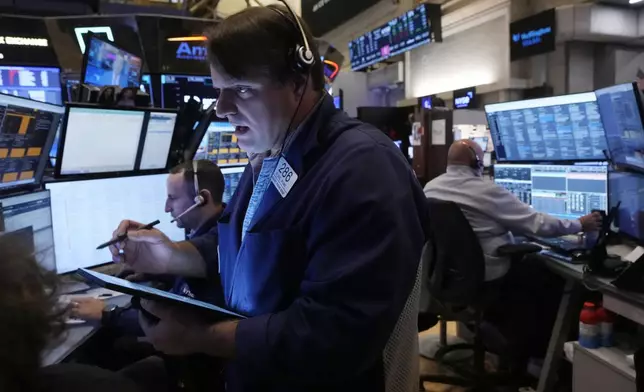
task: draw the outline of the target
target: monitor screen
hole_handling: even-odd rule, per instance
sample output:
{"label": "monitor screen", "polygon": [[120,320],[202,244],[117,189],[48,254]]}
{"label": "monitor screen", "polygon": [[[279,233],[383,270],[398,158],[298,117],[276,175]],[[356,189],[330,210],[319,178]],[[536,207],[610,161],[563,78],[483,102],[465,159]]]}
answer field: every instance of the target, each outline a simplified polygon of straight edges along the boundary
{"label": "monitor screen", "polygon": [[539,212],[546,213],[562,219],[575,219],[591,213],[593,209],[607,211],[608,197],[607,165],[540,165],[496,164],[495,169],[495,183],[509,190],[523,202],[530,205]]}
{"label": "monitor screen", "polygon": [[177,118],[177,113],[153,112],[150,113],[147,125],[140,165],[140,170],[161,169],[166,168],[171,145],[174,133],[175,126]]}
{"label": "monitor screen", "polygon": [[498,161],[556,161],[605,160],[606,138],[595,95],[593,92],[486,105],[485,109]]}
{"label": "monitor screen", "polygon": [[229,203],[237,188],[243,173],[245,169],[245,165],[241,167],[223,168],[221,170],[224,176],[225,184],[225,188],[223,196],[223,203]]}
{"label": "monitor screen", "polygon": [[641,103],[640,96],[635,84],[628,83],[601,89],[596,91],[599,108],[606,133],[609,154],[614,164],[630,166],[637,169],[644,170],[644,128],[642,120]]}
{"label": "monitor screen", "polygon": [[129,87],[140,87],[142,68],[142,59],[94,36],[90,36],[88,48],[85,58],[85,66],[83,74],[84,83],[100,87],[105,86],[118,86],[122,88]]}
{"label": "monitor screen", "polygon": [[0,199],[0,232],[4,235],[10,235],[14,234],[22,238],[32,249],[39,264],[44,268],[51,271],[55,270],[55,260],[54,245],[50,204],[50,195],[48,191],[43,191],[17,196]]}
{"label": "monitor screen", "polygon": [[422,4],[376,29],[366,33],[349,43],[349,54],[352,70],[356,71],[367,67],[432,41],[432,30],[429,18],[429,9],[427,5]]}
{"label": "monitor screen", "polygon": [[471,141],[472,140],[479,145],[484,152],[486,152],[488,148],[488,137],[486,136],[482,136],[484,137],[471,137]]}
{"label": "monitor screen", "polygon": [[67,175],[124,171],[134,171],[140,138],[145,116],[145,111],[133,110],[103,109],[91,107],[68,107],[64,136],[62,142],[62,162],[59,163],[61,175]]}
{"label": "monitor screen", "polygon": [[204,109],[209,107],[218,97],[216,90],[214,89],[211,77],[207,76],[165,75],[161,75],[161,102],[163,108],[179,108],[191,98],[193,98],[201,102]]}
{"label": "monitor screen", "polygon": [[207,159],[221,166],[246,164],[248,161],[248,156],[246,152],[242,151],[237,143],[236,135],[234,135],[235,127],[227,122],[221,122],[212,122],[206,132],[194,156],[194,160]]}
{"label": "monitor screen", "polygon": [[64,107],[7,95],[0,95],[0,118],[2,119],[0,127],[0,188],[39,182],[42,177],[47,161],[48,152],[51,147],[56,129],[64,111]]}
{"label": "monitor screen", "polygon": [[53,67],[31,67],[9,66],[0,66],[0,92],[51,104],[58,105],[62,105],[62,94],[60,78],[60,69]]}
{"label": "monitor screen", "polygon": [[62,273],[72,272],[79,268],[87,268],[111,262],[111,255],[108,249],[96,250],[96,247],[112,238],[112,234],[122,219],[129,219],[143,223],[149,223],[158,219],[162,222],[156,227],[167,235],[171,240],[178,241],[185,239],[185,231],[170,223],[171,217],[164,213],[167,192],[166,187],[167,175],[163,174],[142,176],[47,183],[46,188],[51,192],[51,204],[57,272]]}
{"label": "monitor screen", "polygon": [[615,207],[621,201],[620,207],[615,217],[614,225],[618,228],[620,233],[623,233],[633,238],[644,241],[644,175],[632,172],[619,172],[611,171],[609,174],[609,186],[610,194],[609,198],[611,207]]}

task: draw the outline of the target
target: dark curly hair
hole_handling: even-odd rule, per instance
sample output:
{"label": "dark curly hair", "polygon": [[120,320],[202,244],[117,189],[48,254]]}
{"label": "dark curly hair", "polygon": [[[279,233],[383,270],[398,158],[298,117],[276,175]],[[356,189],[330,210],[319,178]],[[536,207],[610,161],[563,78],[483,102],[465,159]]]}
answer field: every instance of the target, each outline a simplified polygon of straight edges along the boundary
{"label": "dark curly hair", "polygon": [[41,363],[41,356],[49,342],[61,335],[64,326],[63,313],[57,305],[56,275],[41,268],[27,246],[18,237],[0,234],[0,370],[0,391],[27,391],[32,389]]}

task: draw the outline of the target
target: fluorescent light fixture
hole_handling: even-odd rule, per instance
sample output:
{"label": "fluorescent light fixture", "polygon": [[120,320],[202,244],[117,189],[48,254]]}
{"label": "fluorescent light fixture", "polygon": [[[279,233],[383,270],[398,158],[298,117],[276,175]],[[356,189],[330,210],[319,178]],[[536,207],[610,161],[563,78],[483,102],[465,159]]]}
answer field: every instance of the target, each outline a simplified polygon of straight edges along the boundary
{"label": "fluorescent light fixture", "polygon": [[207,40],[208,39],[204,36],[187,36],[185,37],[173,37],[167,38],[168,43],[169,42],[192,42],[197,41],[202,42]]}
{"label": "fluorescent light fixture", "polygon": [[629,4],[635,4],[640,2],[644,0],[629,0]]}
{"label": "fluorescent light fixture", "polygon": [[85,44],[84,35],[89,32],[96,33],[102,33],[106,35],[110,42],[114,42],[114,37],[111,28],[108,26],[97,26],[95,27],[80,27],[74,28],[74,31],[81,50],[81,53],[84,54],[86,49]]}

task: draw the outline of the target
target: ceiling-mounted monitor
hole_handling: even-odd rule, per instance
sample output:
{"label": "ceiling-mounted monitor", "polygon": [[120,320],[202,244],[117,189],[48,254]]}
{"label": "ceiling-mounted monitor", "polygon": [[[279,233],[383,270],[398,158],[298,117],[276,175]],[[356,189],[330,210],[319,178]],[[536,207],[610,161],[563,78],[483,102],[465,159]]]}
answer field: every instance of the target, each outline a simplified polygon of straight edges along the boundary
{"label": "ceiling-mounted monitor", "polygon": [[439,5],[422,4],[417,7],[392,20],[376,29],[366,33],[349,43],[349,55],[353,72],[361,70],[392,57],[428,43],[442,41],[441,24],[441,13]]}

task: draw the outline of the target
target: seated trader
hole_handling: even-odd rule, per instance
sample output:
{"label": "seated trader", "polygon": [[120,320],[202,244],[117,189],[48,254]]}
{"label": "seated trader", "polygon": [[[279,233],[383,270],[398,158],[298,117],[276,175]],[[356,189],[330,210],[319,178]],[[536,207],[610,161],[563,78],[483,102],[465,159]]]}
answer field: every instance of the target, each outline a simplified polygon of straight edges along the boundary
{"label": "seated trader", "polygon": [[30,247],[17,244],[14,238],[0,237],[0,370],[0,391],[50,392],[83,392],[87,391],[102,392],[120,391],[125,392],[138,392],[136,385],[131,381],[121,376],[98,368],[73,364],[55,365],[41,368],[41,360],[48,346],[58,344],[64,329],[65,310],[60,308],[56,296],[57,276],[43,270],[29,251]]}
{"label": "seated trader", "polygon": [[478,144],[471,140],[454,141],[448,152],[447,172],[426,184],[424,191],[427,198],[454,202],[459,205],[479,239],[486,259],[485,280],[490,281],[503,277],[510,270],[510,260],[497,256],[496,251],[500,246],[513,243],[513,235],[521,235],[530,234],[545,237],[555,237],[599,230],[601,226],[601,215],[597,213],[590,214],[575,220],[560,219],[537,211],[528,205],[522,202],[509,191],[482,177],[483,161],[484,152]]}
{"label": "seated trader", "polygon": [[[225,185],[223,174],[217,165],[207,160],[187,161],[171,169],[167,182],[167,198],[165,208],[165,212],[170,214],[176,221],[178,227],[188,229],[190,241],[194,246],[207,247],[216,254],[218,238],[217,221],[224,207],[222,201]],[[91,298],[78,298],[73,305],[73,316],[81,319],[92,320],[102,320],[104,325],[126,327],[132,332],[138,331],[138,312],[134,310],[122,313],[129,308],[106,307],[103,300]],[[181,276],[173,279],[171,292],[212,303],[223,303],[223,294],[218,279],[185,279]],[[217,271],[217,265],[209,266],[209,271],[216,275]]]}

